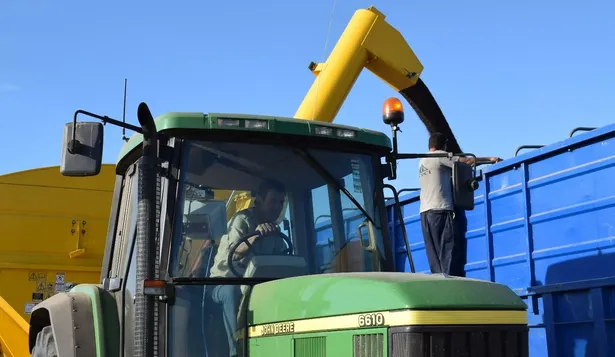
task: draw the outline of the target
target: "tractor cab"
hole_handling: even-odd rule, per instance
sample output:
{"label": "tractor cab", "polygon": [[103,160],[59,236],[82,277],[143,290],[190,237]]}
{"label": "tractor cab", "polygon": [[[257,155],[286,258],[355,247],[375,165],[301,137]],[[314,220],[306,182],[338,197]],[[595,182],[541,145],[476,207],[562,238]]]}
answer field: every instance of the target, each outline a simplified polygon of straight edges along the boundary
{"label": "tractor cab", "polygon": [[[247,307],[253,287],[273,280],[319,274],[394,271],[383,193],[383,159],[391,150],[390,141],[386,135],[365,130],[330,124],[317,125],[304,120],[215,114],[171,113],[158,118],[158,169],[155,182],[156,194],[155,266],[153,280],[166,282],[164,303],[157,303],[156,333],[169,356],[201,355],[225,357],[242,354],[246,327],[250,324],[251,312]],[[103,281],[124,291],[118,297],[118,305],[123,306],[121,335],[125,352],[130,355],[134,348],[137,292],[138,229],[139,183],[144,177],[140,134],[135,136],[125,145],[117,166],[119,187],[116,191],[116,209],[111,224],[114,228],[103,270]],[[329,299],[306,287],[306,299]],[[264,234],[258,232],[264,226],[275,227]],[[276,296],[271,296],[272,309],[276,304]]]}
{"label": "tractor cab", "polygon": [[[397,154],[396,135],[404,114],[399,103],[386,104],[382,119],[393,128],[393,143],[385,134],[352,127],[294,119],[243,115],[188,113],[168,113],[154,120],[144,103],[140,107],[138,116],[141,126],[124,146],[117,164],[117,181],[101,278],[103,289],[113,294],[118,307],[119,331],[114,331],[126,356],[156,347],[168,357],[191,356],[223,357],[245,355],[249,327],[254,325],[255,303],[250,294],[259,290],[259,304],[266,298],[272,309],[282,308],[284,301],[276,294],[264,294],[275,280],[323,275],[319,283],[299,287],[306,306],[295,306],[293,311],[304,311],[305,315],[349,303],[327,295],[329,276],[333,282],[338,273],[394,272],[394,265],[383,193],[385,186],[397,193],[392,186],[383,184],[385,178],[395,178],[396,159],[425,156]],[[102,124],[77,122],[67,124],[61,170],[64,175],[85,176],[98,174],[102,153]],[[471,199],[473,190],[466,179],[472,179],[472,170],[456,170],[457,191]],[[292,333],[292,325],[271,325],[267,334]],[[131,128],[112,119],[82,111],[78,112],[108,122]]]}
{"label": "tractor cab", "polygon": [[[393,267],[384,243],[382,207],[384,203],[380,194],[379,157],[368,152],[337,151],[334,147],[293,147],[280,142],[276,144],[203,140],[186,140],[181,144],[174,218],[177,223],[170,232],[168,277],[187,284],[176,289],[174,304],[169,306],[167,329],[174,336],[168,340],[172,356],[195,355],[230,356],[239,353],[249,314],[247,304],[252,286],[267,280],[326,273],[392,271]],[[270,223],[278,228],[267,234],[259,234],[255,228]],[[236,256],[242,245],[246,246],[240,260]]]}

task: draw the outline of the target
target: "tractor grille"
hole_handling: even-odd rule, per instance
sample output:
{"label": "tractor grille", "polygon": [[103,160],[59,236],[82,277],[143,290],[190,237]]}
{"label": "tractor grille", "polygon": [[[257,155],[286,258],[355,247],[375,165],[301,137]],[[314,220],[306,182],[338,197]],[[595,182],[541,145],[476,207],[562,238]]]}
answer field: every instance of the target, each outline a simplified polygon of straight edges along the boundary
{"label": "tractor grille", "polygon": [[526,326],[459,326],[409,327],[390,328],[389,333],[390,344],[389,357],[500,357],[528,357],[529,353],[527,342],[528,334]]}
{"label": "tractor grille", "polygon": [[319,336],[321,337],[314,337],[298,338],[294,339],[294,357],[326,357],[326,341],[325,337]]}
{"label": "tractor grille", "polygon": [[384,357],[384,334],[362,334],[360,335],[353,335],[353,357]]}

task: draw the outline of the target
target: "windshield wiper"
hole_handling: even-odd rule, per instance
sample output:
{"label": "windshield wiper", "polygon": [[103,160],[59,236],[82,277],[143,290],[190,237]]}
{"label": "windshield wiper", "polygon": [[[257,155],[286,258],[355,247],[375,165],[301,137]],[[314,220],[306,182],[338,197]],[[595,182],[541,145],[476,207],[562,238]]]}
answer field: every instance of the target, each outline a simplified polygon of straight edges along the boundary
{"label": "windshield wiper", "polygon": [[339,181],[335,179],[331,173],[327,170],[308,152],[304,149],[300,148],[295,148],[294,150],[297,155],[303,158],[306,163],[312,167],[319,175],[325,179],[327,183],[331,185],[336,189],[344,193],[344,194],[356,207],[365,216],[368,221],[378,229],[379,228],[370,216],[356,199],[350,193],[346,188],[341,185]]}

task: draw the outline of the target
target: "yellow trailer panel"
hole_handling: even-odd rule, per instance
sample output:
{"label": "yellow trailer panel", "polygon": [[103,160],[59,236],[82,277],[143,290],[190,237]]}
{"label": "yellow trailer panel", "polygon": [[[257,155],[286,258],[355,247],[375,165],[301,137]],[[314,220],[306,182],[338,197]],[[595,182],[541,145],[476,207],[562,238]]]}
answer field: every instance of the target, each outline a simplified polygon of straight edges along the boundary
{"label": "yellow trailer panel", "polygon": [[101,264],[104,251],[107,227],[115,179],[115,165],[103,165],[100,175],[86,178],[74,178],[61,176],[58,166],[33,169],[0,176],[0,282],[0,296],[28,322],[30,309],[38,302],[77,283],[99,283]]}

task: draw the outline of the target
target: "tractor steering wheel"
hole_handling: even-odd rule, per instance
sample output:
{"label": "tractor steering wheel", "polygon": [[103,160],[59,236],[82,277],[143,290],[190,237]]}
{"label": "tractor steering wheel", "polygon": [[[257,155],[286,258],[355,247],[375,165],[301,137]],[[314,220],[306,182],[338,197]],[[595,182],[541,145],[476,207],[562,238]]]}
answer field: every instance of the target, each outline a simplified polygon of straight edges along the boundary
{"label": "tractor steering wheel", "polygon": [[[255,236],[262,235],[257,231],[246,235],[240,238],[231,248],[229,252],[228,259],[227,263],[230,270],[236,277],[241,277],[242,275],[238,273],[233,264],[234,259],[233,258],[236,250],[242,243],[246,243],[247,247],[246,255],[250,252],[254,249],[252,244],[247,240]],[[293,250],[292,240],[285,234],[279,231],[268,234],[269,235],[277,235],[285,241],[287,248],[282,251],[282,255],[290,255]]]}

